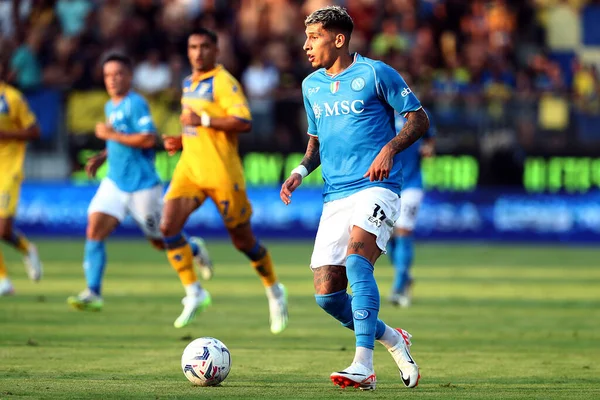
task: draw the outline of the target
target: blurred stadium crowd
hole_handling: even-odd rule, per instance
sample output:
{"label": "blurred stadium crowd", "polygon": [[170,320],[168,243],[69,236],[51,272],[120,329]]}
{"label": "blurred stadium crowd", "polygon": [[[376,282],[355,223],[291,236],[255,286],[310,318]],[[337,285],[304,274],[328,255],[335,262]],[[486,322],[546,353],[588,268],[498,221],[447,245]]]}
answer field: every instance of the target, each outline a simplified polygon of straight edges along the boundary
{"label": "blurred stadium crowd", "polygon": [[439,132],[439,145],[442,152],[475,151],[485,153],[500,148],[519,149],[529,153],[560,153],[566,148],[581,152],[597,151],[600,141],[600,0],[175,0],[0,0],[0,53],[9,56],[10,73],[7,80],[25,92],[34,110],[40,110],[45,138],[38,150],[59,150],[66,144],[72,149],[101,147],[91,133],[96,121],[103,119],[103,89],[100,62],[105,54],[116,51],[130,55],[135,62],[134,87],[148,97],[161,132],[177,133],[181,79],[190,73],[186,57],[187,31],[199,25],[219,32],[220,61],[242,82],[254,113],[254,133],[241,141],[242,150],[303,151],[305,123],[299,86],[310,70],[302,49],[304,38],[303,18],[318,7],[333,3],[346,6],[356,22],[352,45],[361,54],[381,59],[398,69],[431,112]]}

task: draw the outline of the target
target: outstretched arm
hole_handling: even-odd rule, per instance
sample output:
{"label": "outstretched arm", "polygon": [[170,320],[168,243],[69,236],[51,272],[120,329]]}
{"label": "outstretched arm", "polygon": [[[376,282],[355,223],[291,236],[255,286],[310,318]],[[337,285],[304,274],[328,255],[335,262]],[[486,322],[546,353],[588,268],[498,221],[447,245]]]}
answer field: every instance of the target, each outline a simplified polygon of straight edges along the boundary
{"label": "outstretched arm", "polygon": [[283,184],[280,193],[280,197],[284,204],[289,205],[291,202],[292,193],[302,182],[303,178],[318,168],[321,163],[319,149],[319,142],[316,136],[311,136],[308,143],[305,155],[299,166],[292,171],[290,176]]}
{"label": "outstretched arm", "polygon": [[407,148],[424,135],[429,127],[429,120],[424,110],[421,107],[419,110],[407,113],[406,117],[407,121],[400,132],[384,146],[363,177],[367,177],[372,181],[378,181],[388,178],[393,165],[393,159],[395,155]]}

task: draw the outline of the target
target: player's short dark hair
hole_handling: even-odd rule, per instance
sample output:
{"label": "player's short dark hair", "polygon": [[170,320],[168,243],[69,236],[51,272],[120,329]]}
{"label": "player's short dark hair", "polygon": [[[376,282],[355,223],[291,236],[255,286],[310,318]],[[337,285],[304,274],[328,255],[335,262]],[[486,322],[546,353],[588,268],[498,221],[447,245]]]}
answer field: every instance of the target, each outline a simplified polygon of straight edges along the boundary
{"label": "player's short dark hair", "polygon": [[217,34],[213,31],[206,28],[200,27],[196,28],[190,32],[188,37],[194,35],[196,35],[207,36],[213,44],[217,45],[218,43],[218,38]]}
{"label": "player's short dark hair", "polygon": [[354,28],[354,24],[352,19],[345,8],[333,5],[335,6],[327,6],[319,9],[311,13],[305,20],[305,26],[321,23],[324,30],[333,31],[344,33],[350,36]]}
{"label": "player's short dark hair", "polygon": [[133,69],[133,64],[130,58],[125,55],[116,53],[111,53],[113,54],[110,54],[103,60],[102,65],[103,66],[109,62],[115,61],[120,63],[124,66],[130,71],[134,70]]}

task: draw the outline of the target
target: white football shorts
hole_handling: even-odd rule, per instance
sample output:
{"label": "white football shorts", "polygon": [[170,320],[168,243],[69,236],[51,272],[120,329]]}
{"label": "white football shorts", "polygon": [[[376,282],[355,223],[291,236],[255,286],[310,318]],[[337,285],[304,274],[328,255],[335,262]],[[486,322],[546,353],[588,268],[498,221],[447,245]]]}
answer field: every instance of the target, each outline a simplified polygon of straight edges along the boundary
{"label": "white football shorts", "polygon": [[371,187],[353,194],[345,198],[328,202],[324,204],[311,259],[311,268],[316,268],[327,265],[334,265],[345,266],[348,246],[352,227],[357,226],[376,236],[376,242],[379,248],[384,252],[388,241],[392,235],[394,223],[400,213],[400,197],[389,189],[378,187]]}
{"label": "white football shorts", "polygon": [[418,213],[421,204],[424,197],[424,193],[422,189],[416,188],[409,188],[401,192],[401,204],[400,215],[395,224],[396,228],[413,231],[416,225]]}
{"label": "white football shorts", "polygon": [[163,238],[160,229],[160,221],[162,210],[162,204],[163,188],[160,184],[150,188],[130,193],[120,190],[114,182],[107,178],[103,178],[96,193],[91,202],[88,208],[88,215],[98,212],[110,215],[122,222],[129,213],[147,237],[152,238]]}

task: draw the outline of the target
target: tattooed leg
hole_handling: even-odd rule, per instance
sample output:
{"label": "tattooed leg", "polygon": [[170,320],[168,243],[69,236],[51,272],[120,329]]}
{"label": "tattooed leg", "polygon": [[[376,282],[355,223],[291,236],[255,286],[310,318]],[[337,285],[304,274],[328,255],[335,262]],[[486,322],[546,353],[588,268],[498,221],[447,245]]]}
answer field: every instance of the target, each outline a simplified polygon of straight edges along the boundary
{"label": "tattooed leg", "polygon": [[381,254],[381,250],[376,243],[376,236],[357,226],[353,226],[350,236],[347,252],[347,256],[354,254],[359,255],[367,259],[370,263],[374,265],[376,261]]}
{"label": "tattooed leg", "polygon": [[328,265],[313,269],[314,277],[314,281],[315,293],[319,295],[334,293],[344,290],[345,291],[348,283],[346,275],[346,268],[343,266]]}

